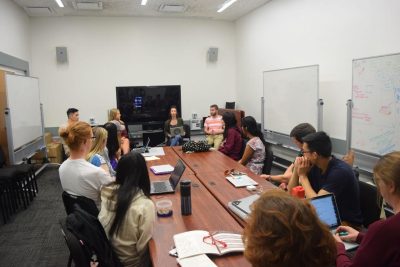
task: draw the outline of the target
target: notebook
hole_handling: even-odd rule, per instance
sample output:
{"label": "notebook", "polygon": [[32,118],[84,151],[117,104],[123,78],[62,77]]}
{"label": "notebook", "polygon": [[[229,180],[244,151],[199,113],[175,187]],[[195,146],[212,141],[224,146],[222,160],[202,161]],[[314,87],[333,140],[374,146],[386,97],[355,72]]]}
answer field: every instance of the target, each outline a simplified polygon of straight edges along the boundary
{"label": "notebook", "polygon": [[257,185],[259,184],[245,174],[233,175],[232,174],[226,177],[226,179],[230,182],[236,187],[243,187],[251,185]]}
{"label": "notebook", "polygon": [[184,131],[183,126],[179,126],[177,127],[172,127],[170,128],[171,136],[181,135],[182,136],[184,135]]}
{"label": "notebook", "polygon": [[153,173],[157,175],[166,174],[172,173],[174,169],[174,167],[168,164],[164,165],[159,165],[150,167],[150,169]]}
{"label": "notebook", "polygon": [[[317,214],[319,218],[323,223],[327,224],[333,234],[335,234],[336,229],[341,225],[341,221],[340,217],[335,198],[333,194],[325,194],[327,195],[318,196],[314,198],[310,199],[310,203],[315,207]],[[348,242],[344,242],[345,247],[347,251],[352,250],[358,247],[357,243]]]}
{"label": "notebook", "polygon": [[181,160],[178,160],[178,161],[175,167],[168,180],[162,181],[151,182],[151,187],[150,194],[154,195],[155,194],[174,193],[180,179],[184,172],[186,167]]}

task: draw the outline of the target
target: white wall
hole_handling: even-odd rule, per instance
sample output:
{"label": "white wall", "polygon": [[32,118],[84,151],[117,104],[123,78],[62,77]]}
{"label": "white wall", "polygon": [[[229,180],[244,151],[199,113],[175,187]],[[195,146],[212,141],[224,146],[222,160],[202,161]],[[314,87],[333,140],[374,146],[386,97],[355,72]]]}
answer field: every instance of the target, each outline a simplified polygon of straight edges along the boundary
{"label": "white wall", "polygon": [[[181,85],[183,119],[190,119],[191,113],[196,112],[201,116],[208,114],[209,105],[215,103],[222,105],[226,100],[235,99],[235,70],[235,23],[200,20],[148,18],[82,17],[59,17],[55,18],[32,18],[32,73],[40,78],[41,95],[44,106],[45,127],[57,126],[66,120],[65,112],[70,106],[80,109],[81,119],[86,121],[93,116],[101,124],[106,121],[107,110],[116,106],[115,86],[159,85],[176,84]],[[56,46],[65,46],[68,50],[69,64],[60,64],[56,62]],[[206,59],[207,49],[212,46],[219,48],[218,62],[209,64]]]}
{"label": "white wall", "polygon": [[[329,1],[307,0],[274,0],[236,22],[237,100],[248,116],[253,114],[259,121],[261,117],[260,99],[263,90],[262,71],[315,64],[320,64],[320,95],[324,100],[324,121],[323,128],[333,137],[345,139],[346,129],[346,101],[351,98],[352,70],[352,59],[393,53],[400,52],[399,44],[400,40],[400,0],[357,0],[349,1],[343,0]],[[302,103],[297,103],[300,113]],[[282,112],[284,112],[284,103],[282,103]],[[293,99],[289,102],[296,103]]]}
{"label": "white wall", "polygon": [[24,10],[18,6],[11,0],[0,0],[0,7],[0,51],[2,52],[21,59],[26,61],[30,61],[30,37],[29,18],[26,14]]}

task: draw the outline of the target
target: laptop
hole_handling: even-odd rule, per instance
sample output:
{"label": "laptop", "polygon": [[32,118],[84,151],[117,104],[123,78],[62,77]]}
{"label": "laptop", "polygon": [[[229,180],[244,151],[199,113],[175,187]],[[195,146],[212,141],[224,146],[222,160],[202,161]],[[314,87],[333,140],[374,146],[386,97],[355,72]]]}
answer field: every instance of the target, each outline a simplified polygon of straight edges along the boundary
{"label": "laptop", "polygon": [[160,194],[170,193],[174,193],[179,181],[182,176],[184,172],[186,167],[181,160],[178,160],[178,161],[175,167],[168,180],[151,182],[151,186],[150,193],[151,195]]}
{"label": "laptop", "polygon": [[[314,198],[310,199],[310,202],[314,207],[320,220],[324,223],[327,224],[333,234],[335,234],[336,229],[341,225],[341,221],[334,194],[325,194],[327,195],[318,196]],[[345,247],[347,251],[357,248],[359,244],[351,242],[344,242]]]}
{"label": "laptop", "polygon": [[179,135],[184,136],[184,131],[183,126],[177,126],[179,127],[174,127],[170,128],[171,135],[174,136]]}
{"label": "laptop", "polygon": [[228,203],[228,208],[234,213],[244,220],[246,220],[251,212],[251,204],[259,198],[259,194],[255,194],[238,200],[232,201]]}
{"label": "laptop", "polygon": [[142,154],[143,153],[148,153],[149,151],[150,138],[148,138],[145,146],[137,148],[133,148],[131,151],[133,152],[137,152]]}

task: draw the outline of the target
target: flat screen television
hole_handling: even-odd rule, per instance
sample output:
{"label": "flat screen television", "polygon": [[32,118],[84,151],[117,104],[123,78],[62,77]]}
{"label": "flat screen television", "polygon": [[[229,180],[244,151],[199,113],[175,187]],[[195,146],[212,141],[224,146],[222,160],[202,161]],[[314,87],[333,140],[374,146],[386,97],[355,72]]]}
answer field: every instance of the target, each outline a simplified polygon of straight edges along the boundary
{"label": "flat screen television", "polygon": [[168,119],[170,107],[174,105],[177,107],[177,111],[181,114],[181,85],[165,85],[163,86],[126,86],[116,87],[117,108],[121,111],[121,119],[127,124],[163,123]]}

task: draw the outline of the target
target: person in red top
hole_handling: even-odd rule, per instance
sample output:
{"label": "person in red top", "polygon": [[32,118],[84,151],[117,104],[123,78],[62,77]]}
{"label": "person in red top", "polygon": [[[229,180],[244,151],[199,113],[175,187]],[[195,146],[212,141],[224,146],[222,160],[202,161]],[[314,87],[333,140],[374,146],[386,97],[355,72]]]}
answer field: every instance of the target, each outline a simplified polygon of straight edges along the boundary
{"label": "person in red top", "polygon": [[225,112],[222,116],[225,125],[224,134],[223,132],[224,139],[222,143],[219,148],[219,151],[225,154],[235,160],[241,159],[241,153],[243,142],[240,130],[236,125],[237,122],[234,113],[230,112]]}
{"label": "person in red top", "polygon": [[[400,267],[400,151],[396,151],[388,154],[382,157],[374,168],[374,179],[378,189],[384,200],[393,207],[395,215],[385,220],[378,221],[370,225],[366,233],[361,233],[350,227],[346,226],[340,226],[337,230],[335,237],[337,244],[337,253],[336,266],[339,267],[376,267],[380,266],[391,267]],[[346,253],[342,241],[351,241],[361,243],[353,259],[349,259]],[[347,232],[348,234],[344,236],[339,236],[338,232]]]}

